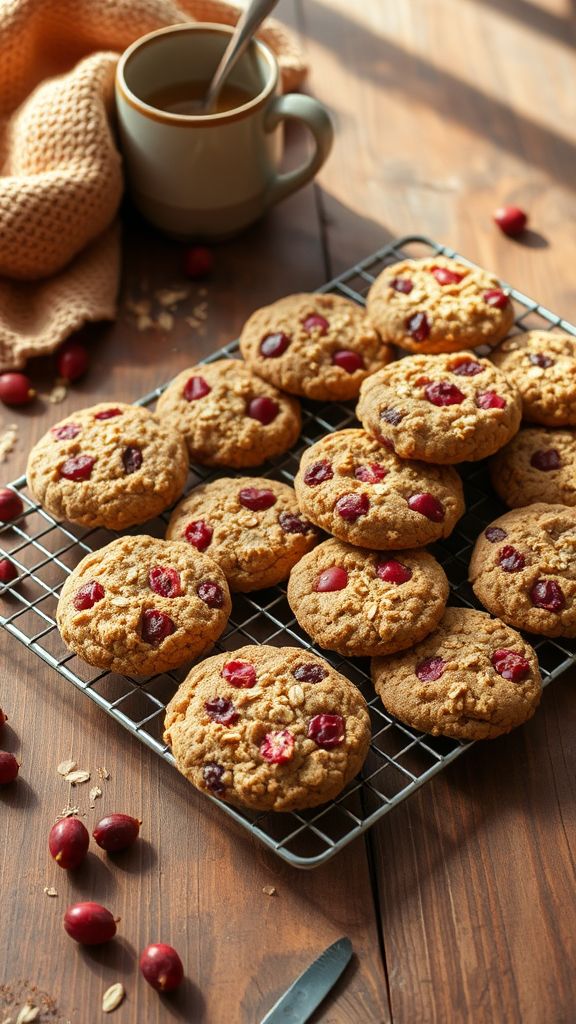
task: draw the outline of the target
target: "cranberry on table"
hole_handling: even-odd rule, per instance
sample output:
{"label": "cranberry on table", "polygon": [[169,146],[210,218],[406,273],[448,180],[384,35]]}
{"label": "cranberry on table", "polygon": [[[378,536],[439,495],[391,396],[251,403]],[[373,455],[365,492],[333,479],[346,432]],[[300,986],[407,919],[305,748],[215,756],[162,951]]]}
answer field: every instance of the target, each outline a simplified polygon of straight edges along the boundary
{"label": "cranberry on table", "polygon": [[4,725],[7,720],[7,716],[4,711],[0,707],[0,728]]}
{"label": "cranberry on table", "polygon": [[50,854],[59,866],[66,870],[73,869],[79,866],[85,858],[89,847],[89,834],[85,826],[78,818],[71,817],[62,819],[54,824],[50,830],[48,842]]}
{"label": "cranberry on table", "polygon": [[7,584],[18,578],[18,569],[10,559],[5,557],[0,560],[0,583]]}
{"label": "cranberry on table", "polygon": [[23,512],[24,506],[22,500],[16,492],[8,488],[2,488],[0,491],[0,521],[5,522],[11,522]]}
{"label": "cranberry on table", "polygon": [[98,846],[107,852],[112,853],[120,852],[133,845],[139,834],[141,821],[129,815],[121,813],[111,813],[100,820],[93,831],[93,836]]}
{"label": "cranberry on table", "polygon": [[82,902],[69,906],[64,917],[64,927],[69,936],[77,942],[86,945],[99,945],[112,939],[116,933],[116,922],[111,912],[101,905],[94,902]]}
{"label": "cranberry on table", "polygon": [[0,785],[8,784],[12,782],[17,778],[20,766],[14,755],[8,752],[0,751]]}
{"label": "cranberry on table", "polygon": [[156,990],[162,992],[174,991],[182,982],[184,977],[184,970],[182,962],[178,954],[174,948],[164,943],[155,943],[147,946],[142,953],[139,962],[141,972],[146,981]]}
{"label": "cranberry on table", "polygon": [[25,374],[19,373],[5,373],[0,375],[0,400],[6,404],[16,406],[25,405],[35,398],[36,392],[33,388],[30,380]]}
{"label": "cranberry on table", "polygon": [[194,246],[189,248],[185,251],[183,264],[184,268],[184,273],[193,280],[205,278],[212,273],[214,266],[214,256],[212,251],[206,247],[198,246]]}
{"label": "cranberry on table", "polygon": [[511,237],[518,237],[524,230],[528,221],[528,217],[525,211],[516,206],[511,205],[509,206],[500,207],[494,211],[493,216],[494,221],[503,233]]}
{"label": "cranberry on table", "polygon": [[348,572],[342,567],[335,566],[325,570],[319,574],[314,588],[316,592],[332,592],[344,589],[347,585],[348,581]]}
{"label": "cranberry on table", "polygon": [[57,371],[60,377],[70,382],[77,380],[86,372],[89,364],[89,358],[87,350],[80,342],[74,341],[68,341],[61,346],[57,353],[56,359]]}

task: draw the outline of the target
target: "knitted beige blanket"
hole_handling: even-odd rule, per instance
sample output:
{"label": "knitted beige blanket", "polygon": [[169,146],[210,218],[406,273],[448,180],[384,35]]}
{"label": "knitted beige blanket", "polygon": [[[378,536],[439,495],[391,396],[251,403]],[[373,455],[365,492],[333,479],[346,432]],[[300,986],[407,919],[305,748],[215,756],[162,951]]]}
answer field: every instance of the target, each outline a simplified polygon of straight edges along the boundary
{"label": "knitted beige blanket", "polygon": [[[222,0],[0,0],[0,370],[23,366],[28,357],[52,351],[65,337],[86,322],[115,317],[119,269],[119,233],[115,219],[123,188],[121,161],[111,127],[115,67],[119,54],[138,37],[161,26],[197,20],[235,24],[240,10]],[[289,31],[270,18],[259,34],[277,55],[285,90],[300,85],[306,70],[298,47]]]}

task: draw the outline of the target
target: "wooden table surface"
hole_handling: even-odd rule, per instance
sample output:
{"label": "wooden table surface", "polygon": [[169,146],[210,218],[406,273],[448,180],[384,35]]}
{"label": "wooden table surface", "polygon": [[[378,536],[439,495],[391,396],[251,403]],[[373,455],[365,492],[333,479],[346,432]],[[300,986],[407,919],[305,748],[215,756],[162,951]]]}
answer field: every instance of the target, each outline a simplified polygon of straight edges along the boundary
{"label": "wooden table surface", "polygon": [[[21,780],[0,795],[2,908],[0,1020],[17,1016],[7,1008],[35,986],[54,997],[58,1008],[38,1019],[87,1024],[101,1020],[101,994],[112,982],[123,981],[129,996],[113,1018],[121,1022],[193,1021],[214,1024],[256,1024],[297,974],[328,944],[345,933],[353,940],[355,960],[313,1021],[329,1024],[411,1024],[464,1022],[570,1024],[575,1020],[574,805],[576,710],[569,675],[551,685],[534,720],[508,737],[478,745],[328,864],[309,873],[291,869],[246,835],[157,757],[12,638],[1,634],[0,703],[11,717],[1,744],[22,756]],[[576,314],[574,169],[576,165],[576,13],[572,0],[362,0],[282,0],[279,15],[299,31],[312,68],[308,88],[331,109],[337,126],[334,151],[318,180],[236,241],[220,245],[206,297],[194,292],[170,331],[138,331],[121,310],[117,323],[84,331],[93,352],[90,372],[59,407],[40,402],[22,412],[5,411],[3,420],[19,424],[18,444],[2,468],[5,481],[22,473],[28,448],[58,417],[103,398],[131,401],[236,335],[250,310],[285,293],[312,289],[393,237],[421,232],[454,247],[574,322]],[[69,795],[54,768],[69,755],[93,771],[104,764],[111,772],[95,811],[88,809],[87,786],[74,795],[91,824],[105,811],[124,810],[143,818],[143,841],[116,864],[93,852],[83,867],[68,876],[48,858],[47,832]],[[182,250],[125,213],[124,300],[138,292],[145,277],[153,289],[178,278]],[[99,899],[122,917],[119,940],[92,953],[73,946],[60,925],[66,904],[83,899]],[[189,981],[175,998],[159,998],[136,973],[136,954],[152,940],[172,942],[181,952]],[[492,208],[509,201],[528,208],[533,229],[521,243],[505,239],[491,223]],[[203,336],[183,319],[205,298],[209,311]],[[46,393],[51,374],[45,360],[33,372]],[[289,147],[292,162],[303,156],[304,143],[293,135]]]}

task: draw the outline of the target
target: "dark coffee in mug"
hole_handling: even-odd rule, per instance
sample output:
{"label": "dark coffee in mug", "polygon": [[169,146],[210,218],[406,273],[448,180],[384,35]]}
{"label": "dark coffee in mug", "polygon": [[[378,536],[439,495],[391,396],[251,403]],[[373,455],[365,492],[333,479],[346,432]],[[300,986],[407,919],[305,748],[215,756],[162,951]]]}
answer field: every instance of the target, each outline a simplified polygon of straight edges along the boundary
{"label": "dark coffee in mug", "polygon": [[[209,81],[189,81],[162,87],[142,97],[146,103],[158,109],[171,113],[181,115],[197,115],[202,113],[203,102],[209,87]],[[246,90],[236,85],[225,83],[220,92],[216,102],[212,107],[210,114],[221,113],[235,109],[243,105],[253,98],[252,94]]]}

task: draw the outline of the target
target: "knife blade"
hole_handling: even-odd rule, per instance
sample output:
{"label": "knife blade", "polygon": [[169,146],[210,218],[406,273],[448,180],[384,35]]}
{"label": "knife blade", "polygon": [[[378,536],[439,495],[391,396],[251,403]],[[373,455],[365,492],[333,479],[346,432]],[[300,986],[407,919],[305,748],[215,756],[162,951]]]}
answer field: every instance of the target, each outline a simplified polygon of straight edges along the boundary
{"label": "knife blade", "polygon": [[330,946],[299,976],[274,1005],[259,1024],[304,1024],[333,987],[352,957],[352,945],[348,937],[343,937]]}

